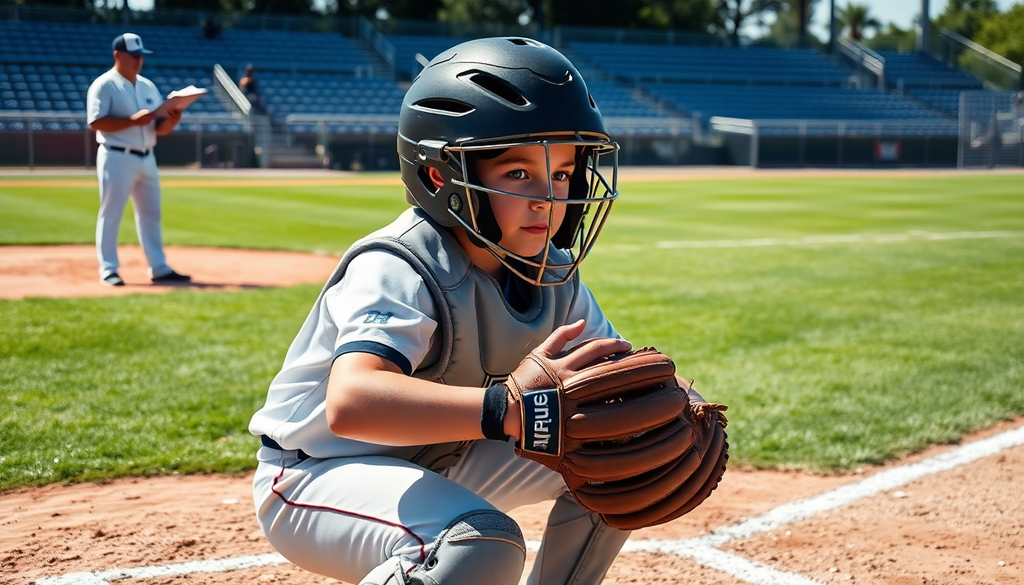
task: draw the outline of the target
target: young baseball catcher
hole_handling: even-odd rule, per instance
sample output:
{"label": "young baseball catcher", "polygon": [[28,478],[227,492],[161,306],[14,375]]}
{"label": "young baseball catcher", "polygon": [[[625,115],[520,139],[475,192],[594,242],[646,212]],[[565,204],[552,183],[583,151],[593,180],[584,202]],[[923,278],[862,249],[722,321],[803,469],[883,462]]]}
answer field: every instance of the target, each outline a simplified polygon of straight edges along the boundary
{"label": "young baseball catcher", "polygon": [[[723,406],[705,403],[676,373],[672,360],[650,348],[635,349],[618,335],[576,270],[592,248],[616,197],[617,149],[578,70],[555,49],[526,38],[490,38],[463,43],[434,58],[412,84],[400,110],[398,149],[408,201],[412,206],[389,225],[356,242],[343,257],[307,317],[249,430],[263,440],[253,489],[257,518],[271,544],[294,564],[320,574],[361,585],[517,585],[527,557],[522,532],[506,512],[525,505],[554,500],[541,546],[527,583],[535,585],[598,585],[632,530],[673,520],[697,506],[719,483],[728,457]],[[610,160],[611,178],[600,170]]]}

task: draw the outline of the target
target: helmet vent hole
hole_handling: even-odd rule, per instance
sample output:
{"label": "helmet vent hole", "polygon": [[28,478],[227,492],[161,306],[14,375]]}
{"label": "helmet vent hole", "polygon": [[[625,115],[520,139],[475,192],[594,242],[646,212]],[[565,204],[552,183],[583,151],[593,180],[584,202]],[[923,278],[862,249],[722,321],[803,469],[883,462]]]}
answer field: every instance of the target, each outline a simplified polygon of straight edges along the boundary
{"label": "helmet vent hole", "polygon": [[412,108],[425,112],[451,116],[461,116],[472,112],[475,108],[471,105],[457,100],[445,98],[428,98],[415,102],[412,106]]}
{"label": "helmet vent hole", "polygon": [[469,80],[483,89],[496,96],[512,104],[520,107],[529,105],[528,100],[514,87],[507,82],[493,75],[483,72],[472,72],[469,76]]}
{"label": "helmet vent hole", "polygon": [[508,38],[507,40],[512,43],[521,46],[527,46],[542,47],[543,45],[532,39],[524,38]]}
{"label": "helmet vent hole", "polygon": [[588,96],[589,102],[591,107],[596,110],[597,106],[594,99],[590,93],[588,91]]}

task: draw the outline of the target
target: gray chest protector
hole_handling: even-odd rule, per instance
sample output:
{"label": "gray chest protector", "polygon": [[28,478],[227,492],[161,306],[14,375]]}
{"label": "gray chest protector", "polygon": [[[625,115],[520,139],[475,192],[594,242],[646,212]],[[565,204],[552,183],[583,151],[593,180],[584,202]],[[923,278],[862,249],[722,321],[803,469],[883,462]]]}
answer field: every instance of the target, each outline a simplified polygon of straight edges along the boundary
{"label": "gray chest protector", "polygon": [[[412,208],[401,215],[391,224],[357,241],[345,254],[325,287],[325,291],[340,281],[352,259],[367,250],[386,250],[404,259],[422,278],[428,287],[437,310],[439,326],[432,339],[426,359],[412,374],[416,377],[455,386],[485,387],[509,375],[528,353],[548,337],[554,329],[565,324],[578,291],[578,274],[561,286],[530,287],[530,303],[523,313],[514,309],[505,298],[501,283],[472,264],[455,237],[417,208]],[[464,445],[447,444],[427,447],[410,459],[435,471],[456,463]],[[552,246],[548,256],[560,263],[571,264],[567,253]]]}

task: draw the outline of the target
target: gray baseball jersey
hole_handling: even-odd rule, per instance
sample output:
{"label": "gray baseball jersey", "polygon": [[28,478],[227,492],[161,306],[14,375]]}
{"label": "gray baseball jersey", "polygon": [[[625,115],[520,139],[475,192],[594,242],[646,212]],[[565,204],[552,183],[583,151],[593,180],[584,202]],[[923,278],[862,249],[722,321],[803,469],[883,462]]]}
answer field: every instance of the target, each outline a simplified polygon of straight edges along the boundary
{"label": "gray baseball jersey", "polygon": [[[343,257],[289,349],[281,371],[272,382],[265,406],[252,417],[249,432],[267,437],[253,485],[258,520],[271,543],[291,561],[310,570],[353,583],[386,562],[417,564],[440,532],[455,517],[474,510],[495,509],[504,512],[523,505],[557,499],[566,491],[561,476],[537,463],[514,455],[511,443],[478,441],[465,445],[460,457],[435,466],[434,446],[392,447],[337,437],[328,428],[325,411],[326,391],[331,365],[337,356],[354,350],[378,355],[398,365],[406,374],[451,384],[484,386],[509,374],[522,359],[557,327],[582,318],[588,322],[581,338],[618,336],[589,291],[577,278],[557,287],[518,287],[514,279],[502,284],[473,266],[455,239],[418,209],[409,209],[390,225],[357,242]],[[568,566],[575,563],[580,551],[569,552]],[[442,445],[439,452],[448,453],[457,446]]]}

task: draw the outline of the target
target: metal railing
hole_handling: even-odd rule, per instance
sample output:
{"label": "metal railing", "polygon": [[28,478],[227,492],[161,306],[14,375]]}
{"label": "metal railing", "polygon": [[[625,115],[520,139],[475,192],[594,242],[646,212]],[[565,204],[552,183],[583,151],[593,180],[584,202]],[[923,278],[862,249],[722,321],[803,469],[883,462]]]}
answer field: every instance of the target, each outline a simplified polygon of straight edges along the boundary
{"label": "metal railing", "polygon": [[215,92],[219,100],[226,105],[232,105],[237,118],[239,115],[245,122],[245,131],[250,137],[252,150],[256,155],[259,168],[268,168],[270,147],[272,138],[270,121],[268,116],[256,112],[248,99],[234,82],[221,65],[216,64],[213,71]]}
{"label": "metal railing", "polygon": [[[85,122],[86,112],[5,111],[0,111],[0,121],[19,121],[26,122],[24,130],[10,130],[0,131],[0,143],[7,149],[12,142],[9,137],[23,133],[27,135],[27,145],[24,153],[29,169],[37,166],[38,157],[36,143],[40,136],[57,134],[61,135],[82,133],[83,138],[83,167],[88,168],[94,165],[94,157],[96,145],[94,131],[87,126],[81,131],[63,131],[55,132],[43,129],[43,122]],[[246,119],[236,115],[192,114],[186,111],[183,115],[178,127],[171,136],[178,136],[191,133],[194,137],[193,145],[194,163],[202,164],[204,157],[204,124],[231,124],[246,125]],[[192,125],[193,130],[183,130],[182,124]]]}
{"label": "metal railing", "polygon": [[[604,117],[605,127],[620,129],[623,135],[650,135],[652,129],[657,129],[659,135],[686,135],[694,133],[699,125],[695,120],[688,118],[628,117]],[[326,137],[329,133],[329,125],[361,126],[369,128],[394,127],[398,125],[398,115],[315,114],[291,114],[285,117],[285,124],[311,124],[317,126],[317,132]],[[326,144],[325,140],[319,144]],[[372,134],[372,130],[367,131]]]}
{"label": "metal railing", "polygon": [[857,69],[859,76],[863,79],[865,71],[875,76],[875,87],[885,89],[885,59],[880,54],[856,41],[849,40],[843,37],[836,37],[836,45],[840,53],[848,58]]}
{"label": "metal railing", "polygon": [[359,28],[362,41],[365,45],[376,52],[384,61],[388,65],[388,69],[387,73],[389,77],[393,78],[395,74],[395,61],[396,49],[392,43],[379,31],[374,26],[367,18],[361,17],[359,23]]}
{"label": "metal railing", "polygon": [[[363,136],[369,144],[378,139],[387,136],[385,143],[391,144],[398,125],[398,117],[393,115],[368,115],[292,114],[285,117],[285,123],[291,127],[302,125],[312,126],[294,134],[314,134],[315,142],[310,150],[320,156],[330,156],[332,143],[351,141],[353,135]],[[604,117],[605,124],[614,140],[622,144],[623,154],[620,160],[629,165],[638,154],[630,152],[630,148],[642,144],[648,147],[656,141],[663,147],[681,151],[688,149],[685,145],[701,139],[701,125],[695,120],[687,118],[623,117]]]}
{"label": "metal railing", "polygon": [[1021,66],[962,36],[943,27],[935,37],[932,52],[936,57],[954,67],[960,68],[982,80],[989,89],[1014,90],[1024,88],[1024,79]]}
{"label": "metal railing", "polygon": [[252,105],[220,64],[215,64],[213,70],[213,74],[215,82],[215,92],[222,103],[229,103],[233,104],[239,113],[244,116],[248,117],[252,110]]}
{"label": "metal railing", "polygon": [[[763,139],[795,139],[793,165],[802,166],[811,163],[811,154],[820,154],[808,152],[808,141],[834,139],[835,157],[826,161],[815,159],[815,164],[831,164],[839,166],[856,163],[844,150],[844,142],[850,139],[898,142],[905,139],[920,140],[926,147],[929,141],[943,140],[952,142],[959,135],[958,121],[952,120],[757,120],[722,117],[711,117],[710,122],[711,133],[720,137],[731,136],[749,137],[748,165],[756,167],[764,163],[761,151]],[[929,164],[926,154],[922,164]]]}

